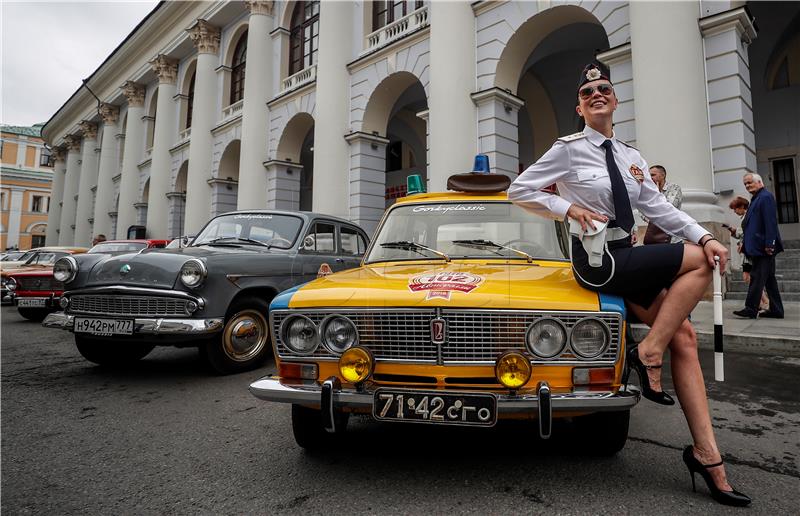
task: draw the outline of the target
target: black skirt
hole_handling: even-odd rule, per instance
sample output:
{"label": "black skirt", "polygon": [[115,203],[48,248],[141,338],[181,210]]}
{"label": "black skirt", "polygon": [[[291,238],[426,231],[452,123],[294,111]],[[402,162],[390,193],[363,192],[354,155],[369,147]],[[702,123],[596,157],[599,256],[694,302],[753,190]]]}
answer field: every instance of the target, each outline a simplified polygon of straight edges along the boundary
{"label": "black skirt", "polygon": [[609,242],[600,267],[591,267],[588,262],[588,256],[578,238],[572,237],[572,261],[573,271],[579,284],[588,290],[621,296],[626,300],[644,308],[649,308],[661,291],[671,285],[680,269],[682,263],[684,248],[684,243],[672,243],[648,245],[632,247],[628,238]]}

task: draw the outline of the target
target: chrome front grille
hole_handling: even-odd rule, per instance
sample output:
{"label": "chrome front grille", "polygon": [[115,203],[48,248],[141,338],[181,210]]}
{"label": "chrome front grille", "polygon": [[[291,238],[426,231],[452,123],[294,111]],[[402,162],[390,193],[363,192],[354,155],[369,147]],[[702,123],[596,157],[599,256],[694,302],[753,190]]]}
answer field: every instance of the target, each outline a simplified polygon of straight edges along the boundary
{"label": "chrome front grille", "polygon": [[170,297],[123,295],[109,295],[82,294],[71,296],[67,312],[85,314],[142,317],[157,317],[186,316],[188,312],[186,308],[188,300]]}
{"label": "chrome front grille", "polygon": [[44,291],[63,290],[63,283],[57,281],[52,277],[17,277],[18,285],[19,290],[34,291]]}
{"label": "chrome front grille", "polygon": [[[556,318],[564,324],[568,333],[577,322],[586,317],[598,318],[609,328],[610,344],[600,356],[589,360],[578,358],[567,346],[561,354],[551,359],[535,359],[534,363],[568,363],[572,362],[613,363],[617,358],[620,342],[621,316],[612,312],[549,312],[502,310],[474,310],[442,309],[438,313],[446,322],[446,342],[439,347],[431,342],[430,321],[437,317],[437,310],[360,310],[272,311],[272,326],[278,354],[282,358],[298,358],[285,345],[280,334],[281,323],[291,314],[301,314],[311,319],[318,327],[324,318],[335,313],[350,318],[355,324],[358,331],[360,344],[370,349],[377,360],[387,361],[456,364],[492,364],[500,353],[511,350],[526,351],[525,336],[528,328],[535,320],[543,318]],[[337,358],[321,344],[310,357],[333,359]]]}

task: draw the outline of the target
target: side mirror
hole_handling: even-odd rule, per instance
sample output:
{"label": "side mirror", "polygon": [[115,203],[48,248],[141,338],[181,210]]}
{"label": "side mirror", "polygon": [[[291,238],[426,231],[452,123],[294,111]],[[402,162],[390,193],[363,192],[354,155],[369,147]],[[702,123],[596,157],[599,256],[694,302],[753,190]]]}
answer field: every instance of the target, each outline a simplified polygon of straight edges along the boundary
{"label": "side mirror", "polygon": [[307,235],[304,239],[302,248],[305,249],[309,250],[313,250],[315,247],[315,238],[311,235]]}

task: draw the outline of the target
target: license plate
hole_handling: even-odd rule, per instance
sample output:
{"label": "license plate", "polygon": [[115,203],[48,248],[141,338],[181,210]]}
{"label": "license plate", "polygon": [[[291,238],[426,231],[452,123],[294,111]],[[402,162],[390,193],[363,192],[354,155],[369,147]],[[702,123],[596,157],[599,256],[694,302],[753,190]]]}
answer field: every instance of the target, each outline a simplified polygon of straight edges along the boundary
{"label": "license plate", "polygon": [[46,305],[47,298],[31,298],[21,297],[17,299],[17,307],[45,307]]}
{"label": "license plate", "polygon": [[74,317],[74,331],[77,333],[88,333],[96,335],[129,335],[133,334],[133,319],[110,319],[79,317]]}
{"label": "license plate", "polygon": [[379,389],[374,393],[373,408],[373,417],[377,420],[382,420],[439,424],[482,426],[493,426],[496,421],[496,398],[493,394],[405,390]]}

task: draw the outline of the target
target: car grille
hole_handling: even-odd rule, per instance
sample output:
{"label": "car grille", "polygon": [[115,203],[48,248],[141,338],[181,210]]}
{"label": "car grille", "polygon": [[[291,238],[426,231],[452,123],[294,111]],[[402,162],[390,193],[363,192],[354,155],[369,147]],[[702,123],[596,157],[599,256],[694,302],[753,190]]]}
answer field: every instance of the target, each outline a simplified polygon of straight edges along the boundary
{"label": "car grille", "polygon": [[34,291],[44,291],[63,290],[63,283],[58,281],[51,277],[21,277],[17,278],[19,290]]}
{"label": "car grille", "polygon": [[71,296],[68,312],[73,313],[105,315],[117,315],[147,317],[187,316],[186,306],[189,300],[170,297],[120,295],[90,295],[82,294]]}
{"label": "car grille", "polygon": [[[533,362],[549,363],[556,362],[591,362],[614,363],[619,352],[621,319],[617,313],[559,312],[544,312],[501,310],[470,310],[444,309],[438,315],[446,321],[446,342],[441,345],[441,364],[479,364],[494,363],[498,355],[506,351],[526,351],[525,338],[528,327],[536,320],[546,317],[560,320],[569,331],[580,320],[588,316],[602,320],[609,328],[610,344],[600,356],[587,361],[576,356],[567,345],[562,354],[550,359],[537,359]],[[436,310],[370,311],[352,311],[342,310],[335,313],[346,316],[354,322],[358,331],[360,344],[370,349],[377,360],[392,361],[437,363],[438,346],[431,342],[430,321],[438,316]],[[318,327],[324,318],[334,313],[328,311],[301,312],[275,311],[272,315],[272,325],[280,358],[298,357],[283,344],[280,332],[281,323],[291,314],[301,314],[311,319]],[[320,346],[310,357],[323,358],[335,358],[324,346]]]}

